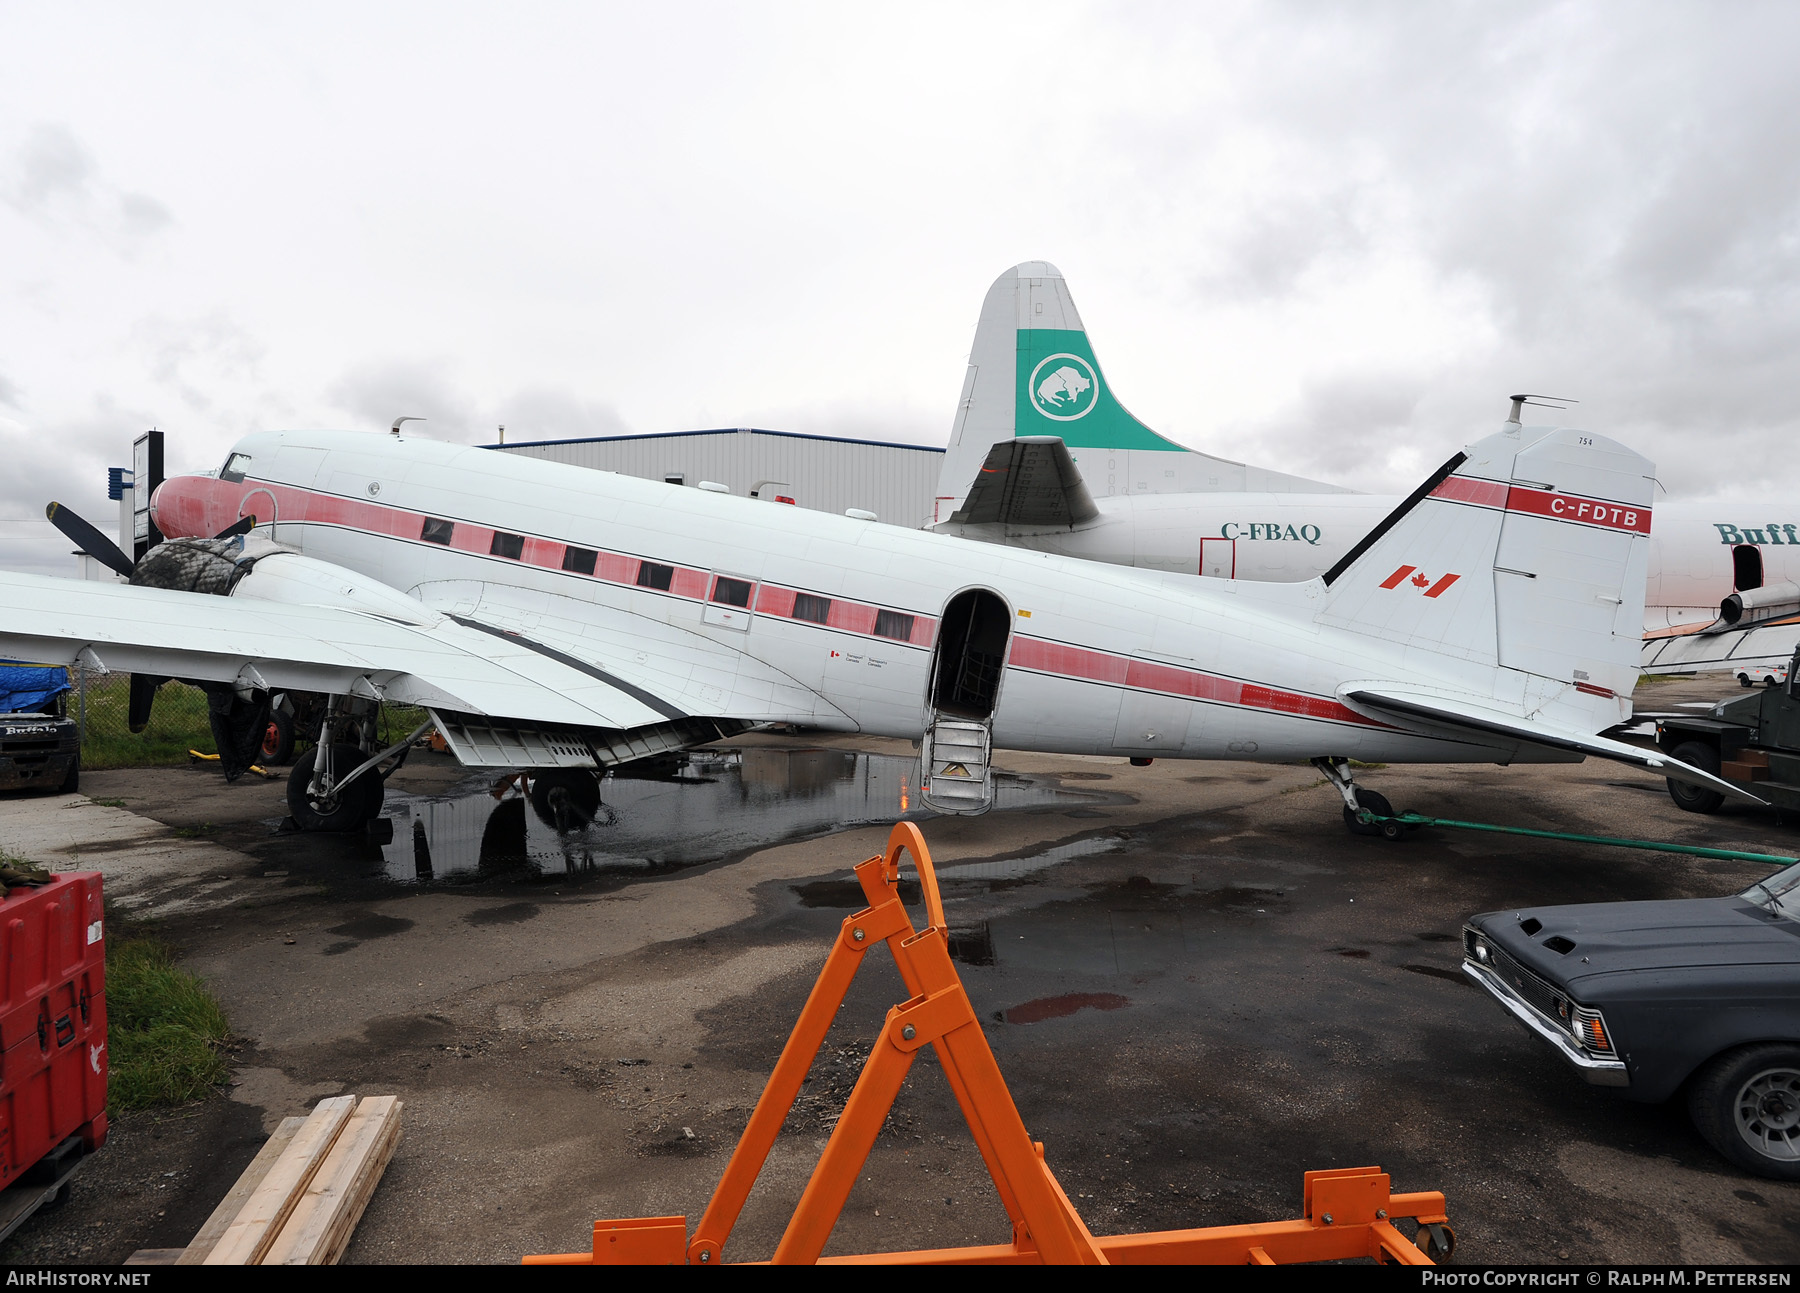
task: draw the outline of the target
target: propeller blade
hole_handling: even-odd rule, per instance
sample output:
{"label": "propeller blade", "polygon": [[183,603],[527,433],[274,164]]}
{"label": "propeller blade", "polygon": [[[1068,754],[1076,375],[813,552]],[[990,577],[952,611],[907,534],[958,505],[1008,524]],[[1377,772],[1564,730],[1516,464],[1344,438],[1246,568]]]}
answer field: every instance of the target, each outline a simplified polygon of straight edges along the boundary
{"label": "propeller blade", "polygon": [[258,520],[254,513],[243,517],[214,536],[215,540],[221,540],[233,538],[249,533],[258,524]]}
{"label": "propeller blade", "polygon": [[53,525],[84,552],[128,579],[134,571],[134,563],[112,541],[73,511],[52,501],[46,508],[46,515]]}
{"label": "propeller blade", "polygon": [[134,673],[130,677],[128,713],[128,727],[133,734],[142,733],[148,725],[156,692],[164,678]]}

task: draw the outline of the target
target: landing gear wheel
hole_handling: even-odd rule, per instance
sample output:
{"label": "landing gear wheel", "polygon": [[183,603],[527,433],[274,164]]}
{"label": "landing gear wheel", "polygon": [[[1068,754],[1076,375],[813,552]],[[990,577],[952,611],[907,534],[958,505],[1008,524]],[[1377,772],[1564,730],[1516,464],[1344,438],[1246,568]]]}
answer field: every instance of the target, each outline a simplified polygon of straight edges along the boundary
{"label": "landing gear wheel", "polygon": [[[1676,805],[1684,810],[1700,814],[1715,813],[1724,801],[1723,793],[1668,778],[1667,783],[1669,792]],[[1672,757],[1715,776],[1719,774],[1721,765],[1717,751],[1708,745],[1694,740],[1676,745],[1670,752]]]}
{"label": "landing gear wheel", "polygon": [[[1357,801],[1362,809],[1378,816],[1389,817],[1394,815],[1390,803],[1380,793],[1358,788]],[[1352,834],[1371,837],[1378,837],[1384,834],[1382,827],[1393,823],[1363,823],[1357,816],[1346,804],[1342,809],[1346,826]],[[1398,838],[1397,834],[1387,838]]]}
{"label": "landing gear wheel", "polygon": [[291,763],[294,747],[293,719],[280,710],[271,710],[259,752],[262,765],[266,767]]}
{"label": "landing gear wheel", "polygon": [[[319,753],[316,746],[297,762],[289,778],[287,797],[290,813],[301,830],[311,832],[344,832],[356,830],[379,815],[385,796],[385,784],[373,769],[345,786],[334,798],[324,801],[312,800],[307,791]],[[349,773],[369,757],[357,745],[339,744],[331,747],[331,767],[340,776]]]}
{"label": "landing gear wheel", "polygon": [[1800,1046],[1788,1044],[1758,1044],[1730,1051],[1710,1062],[1698,1075],[1689,1092],[1689,1114],[1703,1138],[1724,1157],[1753,1173],[1777,1180],[1800,1181]]}
{"label": "landing gear wheel", "polygon": [[577,770],[559,769],[542,772],[533,777],[530,797],[534,812],[544,824],[560,832],[580,830],[594,819],[601,807],[601,797],[598,779],[591,773]]}

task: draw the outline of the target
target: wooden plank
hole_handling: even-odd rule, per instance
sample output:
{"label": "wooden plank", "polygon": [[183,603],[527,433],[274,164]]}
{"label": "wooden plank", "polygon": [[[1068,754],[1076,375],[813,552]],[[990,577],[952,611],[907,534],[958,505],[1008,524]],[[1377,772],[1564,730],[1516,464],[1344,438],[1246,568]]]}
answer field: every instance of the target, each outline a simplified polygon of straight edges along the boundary
{"label": "wooden plank", "polygon": [[186,1265],[201,1264],[212,1251],[256,1188],[262,1182],[277,1159],[307,1119],[296,1116],[282,1121],[181,1254],[176,1264]]}
{"label": "wooden plank", "polygon": [[318,1265],[334,1263],[340,1258],[399,1139],[401,1104],[392,1096],[363,1099],[262,1261],[266,1264]]}
{"label": "wooden plank", "polygon": [[278,1234],[351,1115],[356,1099],[353,1094],[320,1101],[233,1220],[203,1264],[245,1265],[258,1264]]}

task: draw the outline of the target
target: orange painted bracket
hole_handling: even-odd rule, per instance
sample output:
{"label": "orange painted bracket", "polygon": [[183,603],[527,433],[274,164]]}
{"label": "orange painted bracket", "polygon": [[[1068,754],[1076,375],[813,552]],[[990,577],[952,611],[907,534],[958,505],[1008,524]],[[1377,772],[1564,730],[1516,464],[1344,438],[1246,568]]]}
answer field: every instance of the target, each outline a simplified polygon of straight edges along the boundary
{"label": "orange painted bracket", "polygon": [[[526,1256],[531,1265],[722,1264],[726,1242],[867,950],[883,942],[892,954],[910,997],[891,1009],[773,1256],[774,1263],[967,1264],[1273,1264],[1367,1258],[1383,1264],[1431,1264],[1431,1254],[1446,1258],[1454,1245],[1440,1192],[1392,1194],[1388,1175],[1376,1167],[1307,1172],[1300,1220],[1100,1237],[1092,1235],[1027,1132],[948,952],[941,899],[928,850],[916,824],[902,821],[892,829],[885,852],[854,867],[869,906],[847,918],[705,1212],[690,1237],[683,1215],[595,1221],[591,1252]],[[822,1251],[916,1055],[928,1044],[933,1047],[1013,1227],[1010,1244],[825,1258]],[[898,896],[898,859],[904,852],[914,859],[931,924],[916,930]],[[1392,1225],[1400,1217],[1421,1223],[1416,1243]]]}

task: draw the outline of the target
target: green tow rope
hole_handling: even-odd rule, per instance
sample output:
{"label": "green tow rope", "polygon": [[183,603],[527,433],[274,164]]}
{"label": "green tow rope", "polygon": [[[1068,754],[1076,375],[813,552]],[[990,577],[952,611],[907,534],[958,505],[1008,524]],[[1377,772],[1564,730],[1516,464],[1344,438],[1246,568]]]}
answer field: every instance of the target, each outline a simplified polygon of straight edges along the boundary
{"label": "green tow rope", "polygon": [[1406,826],[1437,826],[1673,853],[1720,859],[1753,861],[1785,867],[1800,862],[1800,858],[1740,851],[1567,833],[1434,818],[1410,812],[1387,817],[1363,809],[1357,813],[1358,820],[1366,824],[1377,824],[1390,821]]}

